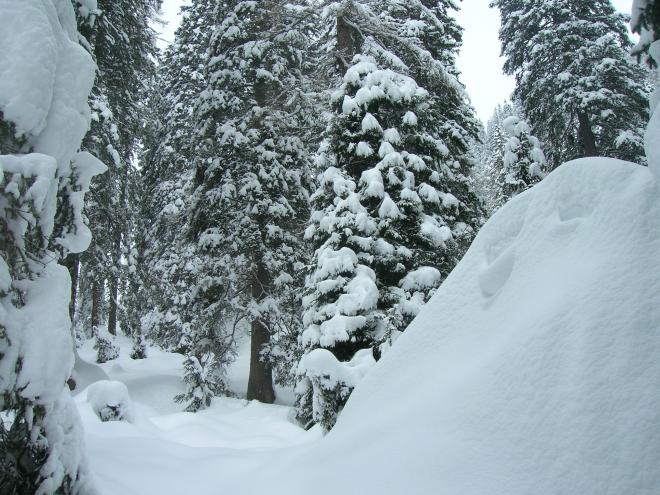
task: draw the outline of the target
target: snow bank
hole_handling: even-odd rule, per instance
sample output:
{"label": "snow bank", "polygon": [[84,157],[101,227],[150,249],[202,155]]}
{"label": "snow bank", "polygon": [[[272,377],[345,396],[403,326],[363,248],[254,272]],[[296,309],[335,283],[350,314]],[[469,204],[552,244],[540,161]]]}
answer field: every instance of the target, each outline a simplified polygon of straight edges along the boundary
{"label": "snow bank", "polygon": [[[660,189],[647,168],[611,159],[589,159],[564,164],[538,185],[509,202],[482,229],[467,254],[396,344],[356,388],[333,431],[319,444],[260,469],[260,480],[286,479],[286,492],[292,494],[328,494],[345,493],[482,495],[571,494],[591,495],[614,494],[656,495],[660,489],[660,309]],[[248,488],[242,478],[234,487],[242,493],[262,493],[263,484],[253,480]],[[327,475],[344,472],[348,478]]]}

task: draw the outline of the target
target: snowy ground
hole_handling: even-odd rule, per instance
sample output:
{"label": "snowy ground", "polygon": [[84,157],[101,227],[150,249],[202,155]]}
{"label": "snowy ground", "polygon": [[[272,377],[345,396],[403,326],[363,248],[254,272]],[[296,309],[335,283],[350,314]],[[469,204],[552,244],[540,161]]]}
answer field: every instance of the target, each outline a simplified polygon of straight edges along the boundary
{"label": "snowy ground", "polygon": [[[182,356],[150,347],[148,359],[130,360],[130,341],[120,335],[121,357],[101,366],[111,380],[121,381],[127,386],[135,414],[134,422],[101,422],[87,402],[86,389],[75,397],[84,424],[91,467],[100,494],[145,495],[154,494],[217,493],[228,478],[239,479],[257,472],[261,464],[278,455],[278,450],[312,442],[321,437],[317,430],[306,432],[289,420],[292,391],[280,388],[276,390],[279,404],[267,405],[236,398],[216,398],[209,409],[195,414],[182,412],[183,406],[171,400],[184,389],[182,381]],[[237,360],[230,371],[230,386],[237,395],[244,394],[247,381],[249,351],[245,342]],[[95,352],[90,341],[79,350],[81,358],[94,363]]]}
{"label": "snowy ground", "polygon": [[[209,410],[196,414],[181,413],[170,398],[181,390],[181,357],[152,350],[146,362],[128,360],[128,342],[123,342],[123,357],[103,366],[111,379],[124,381],[135,404],[135,423],[100,423],[81,394],[77,399],[85,427],[93,471],[102,495],[198,494],[377,495],[423,494],[446,495],[657,495],[660,491],[660,359],[660,256],[660,185],[648,168],[610,159],[589,159],[566,163],[529,191],[510,201],[483,227],[467,254],[402,336],[357,386],[333,430],[322,440],[318,431],[305,432],[289,421],[287,405],[265,405],[237,399],[217,399]],[[244,391],[247,368],[245,348],[230,375],[236,392]],[[80,355],[93,360],[93,353],[85,346]]]}

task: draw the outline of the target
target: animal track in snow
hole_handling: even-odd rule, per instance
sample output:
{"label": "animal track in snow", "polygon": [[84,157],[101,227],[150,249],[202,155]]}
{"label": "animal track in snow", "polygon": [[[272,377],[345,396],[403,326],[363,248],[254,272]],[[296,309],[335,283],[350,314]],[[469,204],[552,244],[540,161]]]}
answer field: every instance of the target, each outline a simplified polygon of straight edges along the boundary
{"label": "animal track in snow", "polygon": [[558,213],[560,221],[567,222],[572,220],[581,219],[587,217],[591,214],[591,210],[587,207],[582,205],[576,204],[571,205],[560,205],[558,208]]}
{"label": "animal track in snow", "polygon": [[507,282],[513,270],[515,262],[515,250],[511,247],[499,256],[499,257],[480,273],[478,281],[481,290],[484,297],[491,297],[497,294]]}

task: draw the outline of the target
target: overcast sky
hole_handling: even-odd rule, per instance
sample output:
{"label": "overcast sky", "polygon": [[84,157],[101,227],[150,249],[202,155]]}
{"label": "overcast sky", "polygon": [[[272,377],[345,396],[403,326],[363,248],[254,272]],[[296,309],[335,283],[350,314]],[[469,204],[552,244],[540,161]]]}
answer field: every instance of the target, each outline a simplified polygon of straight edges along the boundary
{"label": "overcast sky", "polygon": [[[465,30],[463,48],[458,62],[462,75],[461,79],[464,84],[478,115],[484,122],[488,119],[496,105],[506,100],[513,90],[514,82],[502,73],[502,60],[500,56],[500,44],[498,40],[499,18],[497,10],[488,8],[489,0],[462,0],[462,9],[457,16],[459,21]],[[189,0],[163,0],[163,19],[168,24],[162,28],[161,39],[161,47],[172,40],[174,31],[179,21],[178,13],[181,6]],[[633,0],[613,0],[613,4],[623,12],[629,13]]]}

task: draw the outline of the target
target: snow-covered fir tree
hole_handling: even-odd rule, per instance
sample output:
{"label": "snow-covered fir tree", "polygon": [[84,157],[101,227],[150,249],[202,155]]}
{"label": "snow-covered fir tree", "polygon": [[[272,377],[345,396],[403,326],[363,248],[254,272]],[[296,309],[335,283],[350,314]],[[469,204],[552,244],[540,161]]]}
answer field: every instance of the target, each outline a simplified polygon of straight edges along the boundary
{"label": "snow-covered fir tree", "polygon": [[143,359],[147,358],[147,348],[146,341],[144,336],[140,331],[134,335],[133,346],[130,355],[131,358],[136,360],[139,359]]}
{"label": "snow-covered fir tree", "polygon": [[[640,39],[633,49],[633,54],[639,55],[648,53],[650,46],[656,41],[660,39],[660,3],[656,0],[634,0],[632,8],[631,25],[631,30],[639,35]],[[650,65],[657,65],[652,57],[648,57],[647,60]]]}
{"label": "snow-covered fir tree", "polygon": [[149,23],[156,17],[161,0],[98,0],[93,23],[83,18],[79,19],[80,29],[87,39],[98,68],[97,77],[90,101],[93,111],[92,127],[83,144],[83,148],[100,157],[109,167],[108,173],[93,186],[91,199],[86,205],[86,214],[93,228],[94,241],[89,251],[80,257],[80,268],[76,259],[69,260],[72,273],[79,272],[81,292],[91,294],[91,304],[83,304],[77,317],[79,327],[93,328],[105,326],[110,334],[116,334],[120,310],[121,289],[128,288],[128,268],[125,262],[127,252],[134,247],[131,235],[134,230],[135,187],[139,184],[137,171],[133,163],[142,129],[142,100],[145,96],[144,81],[149,80],[154,70],[155,34]]}
{"label": "snow-covered fir tree", "polygon": [[96,339],[93,348],[97,351],[96,362],[99,363],[103,363],[115,359],[119,356],[119,348],[113,341],[113,336],[108,332],[104,326],[101,326],[94,329]]}
{"label": "snow-covered fir tree", "polygon": [[500,175],[504,167],[504,154],[507,137],[503,124],[504,120],[510,116],[518,114],[518,109],[510,102],[506,102],[497,106],[487,123],[485,131],[480,140],[474,142],[474,152],[477,158],[478,164],[474,171],[475,189],[484,206],[487,217],[489,217],[502,206],[505,200],[503,196],[499,181]]}
{"label": "snow-covered fir tree", "polygon": [[530,126],[522,119],[514,115],[503,120],[502,125],[507,137],[504,147],[502,166],[499,176],[499,183],[501,187],[503,197],[507,200],[529,188],[545,176],[546,159],[539,140],[531,134]]}
{"label": "snow-covered fir tree", "polygon": [[[303,223],[306,218],[309,182],[308,152],[299,136],[302,110],[297,93],[301,87],[302,67],[308,39],[298,27],[295,3],[271,0],[262,2],[236,1],[227,2],[215,12],[218,26],[213,34],[206,63],[208,86],[201,94],[196,104],[196,119],[199,130],[196,152],[196,186],[189,235],[197,242],[197,250],[202,262],[192,304],[196,314],[191,330],[191,342],[198,342],[197,333],[217,342],[224,342],[234,335],[236,324],[249,324],[251,339],[251,359],[247,398],[273,403],[272,366],[265,357],[274,335],[291,330],[281,327],[293,321],[287,313],[298,310],[288,306],[289,294],[297,291],[305,255],[302,239]],[[215,362],[220,369],[226,365],[226,357],[216,353]]]}
{"label": "snow-covered fir tree", "polygon": [[639,54],[648,54],[647,61],[651,67],[655,67],[657,71],[655,78],[655,89],[650,96],[649,102],[650,118],[645,134],[645,153],[650,167],[657,177],[660,177],[660,46],[660,3],[656,0],[635,0],[633,4],[631,23],[632,30],[640,35],[640,39],[633,52]]}
{"label": "snow-covered fir tree", "polygon": [[193,315],[188,311],[192,288],[198,275],[194,246],[186,237],[184,228],[193,187],[193,144],[196,132],[192,115],[195,100],[207,85],[204,69],[205,56],[215,24],[215,11],[217,3],[213,0],[195,0],[182,8],[182,21],[175,34],[174,42],[168,47],[162,57],[157,75],[153,81],[146,122],[144,150],[141,156],[142,171],[141,188],[144,194],[140,205],[144,226],[138,244],[138,252],[142,259],[140,273],[146,293],[144,300],[145,305],[142,318],[142,328],[148,337],[165,349],[185,352],[184,337]]}
{"label": "snow-covered fir tree", "polygon": [[643,129],[647,116],[646,93],[643,72],[629,55],[630,43],[625,23],[625,16],[617,13],[609,0],[597,0],[586,2],[579,0],[533,1],[511,0],[493,0],[492,5],[500,9],[502,20],[500,38],[503,44],[502,54],[506,57],[505,72],[516,77],[516,97],[520,99],[534,132],[547,146],[547,153],[550,169],[573,158],[588,156],[606,156],[635,161],[643,161]]}
{"label": "snow-covered fir tree", "polygon": [[74,352],[69,311],[71,281],[67,269],[59,263],[69,254],[82,252],[90,242],[90,233],[83,221],[82,206],[92,177],[104,171],[106,167],[90,154],[77,152],[90,122],[88,99],[94,81],[94,65],[91,57],[80,45],[81,38],[76,26],[74,4],[69,0],[4,2],[0,17],[0,154],[0,329],[0,492],[48,495],[93,492],[85,461],[85,452],[79,416],[66,384],[73,370]]}
{"label": "snow-covered fir tree", "polygon": [[[306,426],[319,422],[325,430],[330,429],[354,386],[355,371],[369,366],[365,354],[378,357],[409,323],[456,262],[478,224],[481,213],[478,200],[470,188],[467,173],[474,162],[469,156],[469,136],[479,128],[455,76],[455,67],[447,68],[429,54],[417,32],[399,31],[401,19],[410,14],[410,25],[418,24],[420,12],[431,15],[420,3],[399,3],[384,16],[378,16],[367,2],[348,1],[334,4],[327,14],[334,16],[335,53],[344,79],[332,98],[333,115],[317,164],[321,169],[318,188],[312,197],[313,214],[306,235],[315,249],[312,270],[306,284],[301,345],[304,354],[298,367],[297,418]],[[457,107],[467,114],[460,118],[454,118]],[[427,82],[432,91],[421,86],[416,79]],[[432,26],[443,25],[435,17]],[[453,60],[450,52],[443,60]]]}

